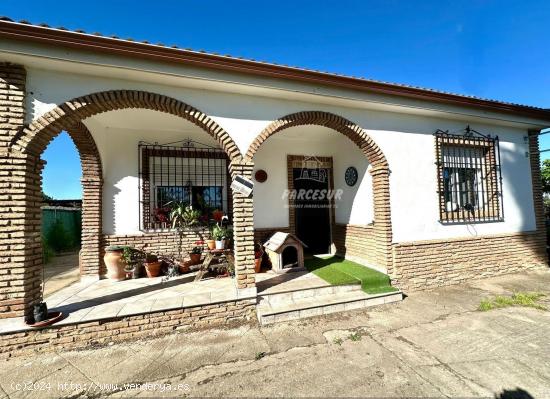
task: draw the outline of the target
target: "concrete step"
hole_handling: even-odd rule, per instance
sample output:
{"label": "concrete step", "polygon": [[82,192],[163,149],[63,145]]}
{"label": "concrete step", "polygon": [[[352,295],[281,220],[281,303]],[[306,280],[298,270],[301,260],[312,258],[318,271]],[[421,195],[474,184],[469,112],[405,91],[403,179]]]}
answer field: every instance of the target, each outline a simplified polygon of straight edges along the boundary
{"label": "concrete step", "polygon": [[399,291],[388,293],[369,295],[360,290],[353,290],[351,291],[299,298],[291,300],[273,303],[265,301],[261,299],[257,309],[258,320],[263,325],[284,321],[293,320],[344,311],[363,308],[400,301],[403,299],[403,294]]}
{"label": "concrete step", "polygon": [[259,300],[264,303],[275,304],[291,302],[296,300],[316,297],[320,297],[328,295],[341,294],[356,291],[361,291],[361,287],[360,282],[356,284],[342,285],[335,286],[327,284],[320,284],[308,286],[304,286],[304,284],[297,284],[294,286],[288,284],[282,289],[271,289],[267,291],[259,293]]}

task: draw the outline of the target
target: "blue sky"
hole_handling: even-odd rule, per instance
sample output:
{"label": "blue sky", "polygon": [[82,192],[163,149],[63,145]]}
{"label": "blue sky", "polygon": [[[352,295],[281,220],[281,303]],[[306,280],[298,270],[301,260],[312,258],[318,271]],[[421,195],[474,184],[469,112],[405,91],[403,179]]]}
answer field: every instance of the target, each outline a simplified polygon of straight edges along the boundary
{"label": "blue sky", "polygon": [[[37,23],[44,22],[51,25],[169,44],[227,54],[400,83],[550,108],[550,40],[548,30],[550,15],[550,1],[327,1],[280,1],[272,2],[250,1],[179,1],[166,0],[154,3],[146,1],[101,1],[85,2],[65,1],[1,0],[0,14]],[[80,196],[78,158],[68,137],[61,136],[50,145],[44,157],[49,162],[44,173],[45,192],[59,199]],[[550,134],[542,139],[542,147],[550,148]],[[55,184],[60,174],[63,178],[62,184]]]}

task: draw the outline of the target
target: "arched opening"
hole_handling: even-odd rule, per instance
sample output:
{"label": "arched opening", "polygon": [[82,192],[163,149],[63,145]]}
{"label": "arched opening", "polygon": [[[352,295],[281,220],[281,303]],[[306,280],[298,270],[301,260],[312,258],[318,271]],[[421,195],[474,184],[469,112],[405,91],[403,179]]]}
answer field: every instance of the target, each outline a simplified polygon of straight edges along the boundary
{"label": "arched opening", "polygon": [[42,156],[45,166],[42,172],[42,188],[43,198],[41,207],[42,233],[42,241],[44,256],[44,298],[80,280],[80,259],[82,227],[82,169],[78,149],[67,132],[62,132],[49,143]]}
{"label": "arched opening", "polygon": [[[103,174],[97,146],[85,123],[91,117],[111,111],[130,109],[146,109],[172,115],[190,122],[208,134],[219,146],[228,159],[226,166],[229,173],[226,182],[235,174],[242,174],[249,166],[243,164],[239,149],[227,133],[205,114],[178,100],[161,95],[138,91],[119,90],[92,94],[68,101],[34,121],[15,136],[10,144],[11,159],[20,159],[23,168],[24,186],[13,187],[14,193],[20,192],[26,205],[18,210],[18,214],[13,216],[13,221],[17,220],[25,240],[20,252],[21,256],[15,259],[13,263],[15,268],[20,267],[24,272],[20,277],[24,284],[23,292],[18,292],[17,307],[29,314],[33,304],[41,300],[42,270],[43,266],[40,224],[35,222],[41,219],[40,207],[41,195],[41,172],[43,165],[40,158],[48,143],[62,131],[67,131],[73,140],[80,153],[83,173],[83,181],[82,249],[81,258],[83,275],[89,275],[95,278],[104,273],[101,260],[103,248],[106,244],[102,231],[103,222],[102,190]],[[247,272],[253,269],[253,252],[248,244],[252,243],[252,238],[240,225],[248,223],[246,201],[237,194],[233,196],[235,220],[234,229],[235,256],[238,288],[254,287],[254,276],[247,276]],[[137,149],[124,149],[136,153]],[[117,167],[110,164],[110,169]]]}
{"label": "arched opening", "polygon": [[[363,263],[384,272],[391,273],[391,221],[389,197],[389,167],[383,152],[361,127],[346,119],[330,113],[318,111],[308,111],[288,115],[271,123],[258,135],[247,151],[247,157],[254,160],[256,171],[267,165],[267,176],[273,176],[268,188],[279,187],[278,193],[270,192],[265,195],[281,210],[279,219],[274,211],[265,216],[255,207],[255,232],[257,239],[264,240],[276,231],[283,231],[295,234],[307,245],[310,253],[322,238],[319,233],[329,231],[331,244],[330,253],[358,259]],[[302,215],[308,212],[299,209],[317,204],[314,196],[317,189],[327,189],[332,198],[325,201],[331,212]],[[322,187],[317,187],[322,179],[316,178],[315,185],[302,185],[304,169],[310,181],[312,176],[326,176],[328,183]],[[272,145],[268,140],[276,134],[281,140],[280,145]],[[340,188],[345,198],[335,207]],[[261,188],[256,187],[255,198],[261,197]],[[341,138],[334,139],[334,131],[341,133]],[[323,244],[312,253],[322,253]],[[307,196],[309,191],[313,191],[313,202]],[[364,206],[365,201],[373,206]],[[309,237],[304,231],[313,233]],[[354,203],[362,206],[353,207]]]}
{"label": "arched opening", "polygon": [[295,246],[288,246],[283,250],[282,255],[282,267],[285,268],[290,268],[296,266],[296,265],[298,261],[298,252]]}

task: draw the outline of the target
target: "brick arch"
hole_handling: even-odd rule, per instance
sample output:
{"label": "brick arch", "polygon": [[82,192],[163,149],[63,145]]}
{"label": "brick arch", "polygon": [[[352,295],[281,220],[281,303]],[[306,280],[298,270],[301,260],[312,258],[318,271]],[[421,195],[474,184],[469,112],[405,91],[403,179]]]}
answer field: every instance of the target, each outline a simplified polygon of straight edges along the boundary
{"label": "brick arch", "polygon": [[79,122],[66,130],[76,147],[79,155],[82,171],[82,222],[80,275],[88,275],[97,276],[100,272],[101,265],[100,252],[100,247],[102,228],[102,189],[103,179],[102,164],[100,155],[94,140],[88,129],[83,123]]}
{"label": "brick arch", "polygon": [[[104,272],[101,260],[102,234],[101,219],[102,175],[101,162],[98,151],[92,136],[82,121],[91,116],[108,111],[136,108],[153,110],[175,115],[193,123],[204,130],[216,140],[227,154],[232,163],[242,163],[241,153],[229,135],[207,115],[193,107],[173,98],[158,94],[132,90],[114,90],[91,94],[67,101],[22,127],[9,138],[5,157],[0,157],[0,169],[7,171],[10,183],[7,200],[1,202],[10,213],[10,226],[18,240],[9,251],[10,272],[16,273],[17,283],[10,287],[10,299],[0,298],[0,317],[8,317],[31,313],[33,304],[41,299],[42,270],[41,217],[41,174],[44,164],[40,157],[50,141],[63,131],[67,131],[73,140],[79,152],[83,170],[83,197],[82,274],[98,277]],[[235,240],[241,242],[242,238],[236,233]]]}
{"label": "brick arch", "polygon": [[372,176],[374,220],[372,239],[376,254],[376,263],[385,268],[390,275],[393,274],[391,250],[392,234],[389,185],[389,165],[385,156],[379,147],[360,126],[340,116],[325,111],[303,111],[284,116],[270,123],[255,139],[250,146],[246,154],[247,159],[252,160],[255,154],[262,144],[271,136],[287,128],[304,125],[317,125],[330,128],[342,134],[354,142],[365,155],[372,166],[370,172]]}
{"label": "brick arch", "polygon": [[51,139],[57,135],[60,131],[65,130],[91,116],[108,111],[136,108],[153,110],[175,115],[195,124],[213,137],[225,151],[231,160],[240,159],[241,155],[237,146],[226,131],[204,113],[193,107],[176,99],[160,94],[134,90],[111,90],[78,97],[64,103],[34,120],[12,139],[11,146],[14,150],[35,155],[41,154]]}
{"label": "brick arch", "polygon": [[318,111],[304,111],[284,116],[269,124],[254,140],[247,151],[246,156],[251,159],[264,141],[278,132],[291,127],[303,125],[317,125],[333,129],[343,134],[355,143],[367,157],[373,168],[388,168],[388,163],[383,153],[376,143],[369,137],[361,127],[350,121],[340,116],[328,112]]}

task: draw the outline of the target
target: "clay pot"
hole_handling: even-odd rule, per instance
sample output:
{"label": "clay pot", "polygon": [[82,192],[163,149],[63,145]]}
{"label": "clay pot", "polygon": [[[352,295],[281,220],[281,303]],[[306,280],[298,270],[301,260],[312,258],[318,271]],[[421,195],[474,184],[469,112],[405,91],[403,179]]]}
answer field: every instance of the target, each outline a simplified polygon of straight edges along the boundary
{"label": "clay pot", "polygon": [[261,271],[261,267],[262,259],[261,257],[255,259],[255,263],[254,270],[255,268],[255,273],[259,273]]}
{"label": "clay pot", "polygon": [[181,261],[183,262],[179,262],[178,266],[180,274],[185,274],[190,272],[190,269],[191,261]]}
{"label": "clay pot", "polygon": [[160,276],[159,275],[161,270],[161,262],[159,261],[155,261],[157,262],[153,262],[145,263],[145,266],[147,277],[151,278]]}
{"label": "clay pot", "polygon": [[107,249],[104,258],[104,262],[107,268],[107,278],[117,281],[121,281],[126,279],[125,264],[122,258],[123,249],[113,249],[111,250]]}
{"label": "clay pot", "polygon": [[206,243],[208,247],[208,249],[212,250],[216,248],[216,244],[215,240],[206,240]]}
{"label": "clay pot", "polygon": [[191,253],[190,256],[191,264],[194,265],[201,263],[201,256],[203,256],[199,253]]}

